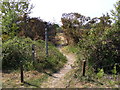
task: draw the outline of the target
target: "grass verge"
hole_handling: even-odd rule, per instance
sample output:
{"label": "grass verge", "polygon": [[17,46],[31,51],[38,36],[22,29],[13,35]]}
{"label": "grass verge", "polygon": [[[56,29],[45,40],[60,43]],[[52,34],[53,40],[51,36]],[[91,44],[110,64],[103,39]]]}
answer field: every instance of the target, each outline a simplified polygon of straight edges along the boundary
{"label": "grass verge", "polygon": [[[77,56],[77,61],[75,65],[75,69],[72,70],[74,71],[71,71],[67,76],[66,74],[67,81],[68,79],[70,81],[68,86],[70,88],[120,88],[120,76],[118,73],[117,75],[113,74],[105,74],[105,73],[100,71],[99,73],[95,73],[92,69],[93,69],[91,65],[91,68],[90,65],[89,67],[87,63],[86,68],[86,72],[85,76],[82,76],[82,60],[84,60],[84,56],[82,54],[82,49],[80,52],[80,48],[76,46],[67,46],[66,48],[68,51],[69,52],[75,53]],[[70,78],[72,78],[71,81],[70,80]]]}

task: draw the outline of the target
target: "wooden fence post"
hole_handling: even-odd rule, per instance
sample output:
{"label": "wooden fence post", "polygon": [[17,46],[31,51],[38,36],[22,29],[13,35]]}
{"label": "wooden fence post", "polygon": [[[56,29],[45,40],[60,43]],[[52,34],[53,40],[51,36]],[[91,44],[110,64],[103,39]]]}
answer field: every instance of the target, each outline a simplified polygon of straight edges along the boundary
{"label": "wooden fence post", "polygon": [[20,65],[21,77],[21,83],[25,82],[24,81],[24,77],[23,70],[23,65],[22,61],[20,61]]}
{"label": "wooden fence post", "polygon": [[83,64],[82,71],[82,76],[85,76],[85,70],[86,64],[86,60],[83,60]]}

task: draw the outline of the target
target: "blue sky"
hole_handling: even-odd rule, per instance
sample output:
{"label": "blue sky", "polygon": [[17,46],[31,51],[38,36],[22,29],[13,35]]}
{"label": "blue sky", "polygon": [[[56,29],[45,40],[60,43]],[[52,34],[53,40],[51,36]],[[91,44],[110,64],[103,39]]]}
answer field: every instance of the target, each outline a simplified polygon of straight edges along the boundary
{"label": "blue sky", "polygon": [[31,3],[35,6],[33,10],[32,8],[32,13],[29,15],[32,17],[39,17],[44,20],[47,21],[58,23],[60,24],[62,22],[60,22],[62,14],[63,13],[65,13],[76,12],[86,16],[94,17],[98,17],[102,15],[104,12],[104,14],[108,12],[109,14],[110,12],[110,10],[114,9],[113,3],[114,4],[118,1],[116,0],[31,0]]}

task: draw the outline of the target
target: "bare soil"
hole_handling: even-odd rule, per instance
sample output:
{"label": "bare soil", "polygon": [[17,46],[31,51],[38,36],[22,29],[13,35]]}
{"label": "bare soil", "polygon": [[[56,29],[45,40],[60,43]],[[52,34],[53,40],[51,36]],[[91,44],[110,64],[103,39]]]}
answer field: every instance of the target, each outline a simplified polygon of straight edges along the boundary
{"label": "bare soil", "polygon": [[[16,72],[11,72],[9,73],[5,72],[7,73],[2,73],[2,87],[5,88],[19,88],[32,87],[37,87],[32,85],[32,84],[26,82],[26,86],[25,83],[21,83],[20,76],[20,72],[18,71]],[[24,70],[24,78],[25,76],[24,81],[27,81],[41,78],[44,74],[37,71],[27,71],[25,72]]]}
{"label": "bare soil", "polygon": [[64,47],[60,46],[58,48],[61,53],[63,53],[64,57],[65,55],[67,59],[68,60],[64,67],[58,72],[53,74],[52,76],[48,78],[48,81],[45,81],[42,85],[41,87],[44,88],[65,88],[66,86],[66,84],[64,83],[69,82],[69,79],[68,81],[65,79],[65,75],[72,70],[72,66],[74,65],[74,62],[76,59],[75,55],[72,53],[66,53],[64,49]]}

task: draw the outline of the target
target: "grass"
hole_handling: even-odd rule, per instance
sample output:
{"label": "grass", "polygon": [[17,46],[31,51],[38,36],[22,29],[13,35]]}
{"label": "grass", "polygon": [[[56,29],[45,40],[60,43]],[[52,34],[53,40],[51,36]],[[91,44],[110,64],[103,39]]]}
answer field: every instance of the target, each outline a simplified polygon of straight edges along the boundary
{"label": "grass", "polygon": [[[45,48],[45,42],[41,40],[35,41],[34,41],[29,38],[20,38],[16,37],[14,38],[9,40],[3,43],[3,62],[2,60],[3,69],[7,70],[10,69],[10,68],[14,70],[14,69],[18,69],[20,66],[21,65],[17,63],[21,63],[19,62],[22,61],[24,66],[24,69],[29,70],[37,70],[41,71],[47,69],[51,70],[51,72],[53,72],[60,69],[65,64],[67,60],[65,56],[63,56],[55,46],[49,42],[48,45],[48,56],[46,59]],[[35,46],[35,54],[36,52],[35,59],[35,65],[33,65],[33,58],[32,51],[32,47],[33,43]],[[20,43],[17,43],[18,42]]]}
{"label": "grass", "polygon": [[75,53],[77,56],[77,61],[78,59],[76,66],[75,65],[76,69],[75,69],[70,73],[67,75],[67,80],[69,80],[69,78],[72,78],[72,82],[71,80],[69,87],[71,88],[75,87],[76,88],[116,88],[120,87],[120,77],[119,73],[118,75],[110,75],[103,73],[103,76],[102,77],[98,77],[97,75],[98,74],[92,71],[92,67],[86,66],[86,76],[83,77],[82,74],[81,60],[85,59],[83,58],[85,57],[81,55],[82,53],[83,52],[79,51],[80,49],[76,46],[67,46],[66,49],[70,52]]}
{"label": "grass", "polygon": [[71,52],[77,54],[79,51],[79,47],[77,46],[72,46],[70,45],[66,47],[70,53]]}
{"label": "grass", "polygon": [[31,84],[32,88],[34,87],[37,88],[40,88],[43,81],[47,80],[48,76],[49,75],[44,74],[46,75],[41,76],[40,78],[32,79],[31,79],[26,82],[25,83],[28,88]]}
{"label": "grass", "polygon": [[[82,76],[81,74],[82,73],[77,70],[79,69],[74,69],[72,70],[70,71],[72,72],[67,73],[65,77],[67,81],[68,80],[69,81],[69,86],[68,83],[68,82],[65,82],[65,84],[68,85],[68,89],[69,88],[119,88],[120,87],[120,83],[119,79],[116,79],[119,78],[120,78],[120,76],[118,75],[114,76],[114,77],[118,77],[117,78],[113,78],[113,76],[112,75],[105,75],[101,78],[97,78],[96,74],[94,72],[94,77],[92,76],[88,76],[86,73],[86,76]],[[112,77],[112,78],[113,79],[107,79],[110,77]]]}
{"label": "grass", "polygon": [[[59,51],[54,45],[49,42],[48,45],[48,51],[49,55],[46,59],[45,50],[45,42],[41,40],[35,41],[34,41],[29,38],[20,38],[16,37],[13,39],[11,39],[3,43],[3,64],[1,64],[5,67],[3,67],[3,71],[7,71],[2,73],[3,75],[3,88],[10,88],[33,87],[35,88],[40,87],[41,83],[47,79],[49,75],[48,73],[50,73],[51,74],[60,70],[60,68],[62,68],[67,61],[66,57],[61,53]],[[23,60],[24,71],[25,77],[25,82],[21,84],[20,79],[20,75],[19,66],[20,68],[18,61],[19,63],[19,60]],[[35,50],[36,54],[35,58],[35,62],[33,65],[32,53],[32,49],[31,47],[33,43],[35,46]],[[21,58],[19,59],[18,59],[18,55]],[[16,56],[16,52],[18,53]],[[15,43],[18,42],[20,43]],[[19,48],[18,46],[19,44]]]}
{"label": "grass", "polygon": [[39,71],[30,71],[24,72],[24,83],[21,83],[20,78],[20,72],[18,71],[10,73],[9,74],[5,73],[3,73],[3,81],[2,85],[3,83],[2,87],[5,88],[40,88],[41,84],[44,80],[47,80],[48,76],[47,74],[38,72]]}

